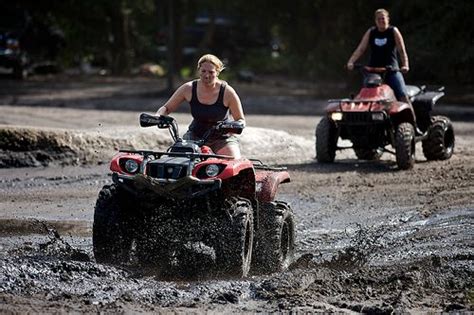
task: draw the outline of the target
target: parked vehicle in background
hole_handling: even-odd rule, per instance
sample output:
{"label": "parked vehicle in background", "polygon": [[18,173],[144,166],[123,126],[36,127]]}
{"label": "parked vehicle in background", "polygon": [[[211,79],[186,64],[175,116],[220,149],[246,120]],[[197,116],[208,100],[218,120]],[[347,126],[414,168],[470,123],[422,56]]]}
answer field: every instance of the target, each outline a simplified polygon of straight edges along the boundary
{"label": "parked vehicle in background", "polygon": [[5,5],[0,5],[0,67],[11,71],[14,77],[18,79],[24,79],[31,73],[38,71],[58,71],[57,59],[60,51],[65,43],[64,35],[60,29],[47,25],[42,21],[36,21],[27,10]]}
{"label": "parked vehicle in background", "polygon": [[[249,49],[267,49],[269,56],[279,49],[277,40],[273,39],[268,30],[262,30],[248,24],[244,23],[237,18],[218,15],[213,18],[206,14],[198,14],[192,23],[184,26],[179,36],[176,36],[176,44],[180,49],[183,63],[192,63],[197,56],[207,52],[220,56],[228,62],[234,65],[240,63],[249,52]],[[157,50],[159,59],[164,61],[167,57],[168,47],[168,28],[163,28],[157,35]]]}

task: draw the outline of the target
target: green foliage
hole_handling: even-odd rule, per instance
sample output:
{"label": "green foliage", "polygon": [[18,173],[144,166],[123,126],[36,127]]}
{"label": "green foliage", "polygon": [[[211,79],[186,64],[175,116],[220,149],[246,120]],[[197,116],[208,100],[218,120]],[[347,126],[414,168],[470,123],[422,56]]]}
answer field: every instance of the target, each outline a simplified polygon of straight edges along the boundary
{"label": "green foliage", "polygon": [[189,67],[182,67],[180,70],[180,75],[182,78],[186,78],[189,79],[193,76],[193,72],[191,68]]}
{"label": "green foliage", "polygon": [[400,28],[404,35],[407,48],[410,57],[412,70],[411,75],[416,80],[427,78],[434,82],[455,82],[470,83],[474,82],[470,73],[474,66],[474,21],[468,16],[468,12],[474,12],[474,1],[448,1],[444,0],[435,2],[424,0],[420,0],[409,6],[395,5]]}
{"label": "green foliage", "polygon": [[[226,38],[214,39],[210,30],[206,32],[205,40],[217,46],[235,42],[239,30],[244,30],[244,41],[239,42],[238,63],[230,64],[229,75],[239,69],[250,69],[255,72],[288,74],[312,80],[341,79],[348,75],[343,68],[347,60],[358,44],[364,32],[374,24],[373,13],[377,8],[384,7],[390,11],[392,24],[400,29],[405,40],[412,70],[406,79],[444,83],[460,82],[473,83],[474,79],[470,72],[474,67],[474,20],[468,15],[474,11],[474,1],[464,0],[415,1],[361,0],[309,0],[289,2],[285,0],[258,0],[248,1],[232,0],[219,2],[207,0],[198,1],[178,0],[71,0],[53,1],[17,0],[16,4],[27,8],[45,21],[59,25],[66,35],[67,44],[62,56],[66,66],[84,58],[102,62],[117,73],[129,71],[132,67],[144,62],[157,61],[157,32],[167,28],[172,19],[176,45],[173,53],[175,68],[194,67],[194,60],[185,60],[181,53],[183,42],[185,26],[192,25],[197,14],[206,12],[211,15],[232,16],[237,22]],[[273,38],[279,41],[280,49],[278,58],[272,57],[269,41]],[[201,52],[206,50],[204,38],[197,48]],[[258,42],[262,43],[257,47],[249,43]],[[184,71],[183,76],[194,75]]]}
{"label": "green foliage", "polygon": [[263,49],[248,49],[244,57],[239,65],[239,68],[244,69],[248,69],[256,73],[263,73],[270,74],[290,72],[291,68],[290,64],[287,62],[291,59],[287,56],[283,56],[280,54],[272,54],[271,50],[267,48]]}

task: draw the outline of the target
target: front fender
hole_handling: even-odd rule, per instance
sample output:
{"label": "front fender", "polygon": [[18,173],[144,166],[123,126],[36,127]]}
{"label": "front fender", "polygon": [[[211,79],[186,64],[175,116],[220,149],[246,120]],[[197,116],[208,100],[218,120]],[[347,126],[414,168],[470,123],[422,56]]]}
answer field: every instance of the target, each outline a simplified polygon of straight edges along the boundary
{"label": "front fender", "polygon": [[112,172],[114,172],[122,174],[128,174],[125,170],[121,161],[124,161],[128,159],[132,159],[136,161],[140,166],[143,162],[143,155],[133,153],[123,152],[118,152],[113,157],[109,167]]}
{"label": "front fender", "polygon": [[403,102],[394,102],[390,108],[389,111],[389,116],[393,119],[391,120],[397,124],[398,124],[402,122],[409,122],[415,125],[415,114],[412,107],[408,104]]}
{"label": "front fender", "polygon": [[253,165],[251,161],[247,159],[224,160],[220,159],[215,159],[211,158],[201,162],[194,167],[193,172],[193,176],[200,178],[206,178],[201,175],[206,167],[210,164],[216,164],[222,167],[222,172],[215,177],[224,180],[230,179],[236,176],[240,173],[244,171],[249,169],[253,169]]}
{"label": "front fender", "polygon": [[271,171],[257,171],[256,176],[257,199],[261,202],[269,202],[273,201],[277,192],[280,183],[285,183],[290,182],[290,177],[288,171],[277,171],[279,172]]}

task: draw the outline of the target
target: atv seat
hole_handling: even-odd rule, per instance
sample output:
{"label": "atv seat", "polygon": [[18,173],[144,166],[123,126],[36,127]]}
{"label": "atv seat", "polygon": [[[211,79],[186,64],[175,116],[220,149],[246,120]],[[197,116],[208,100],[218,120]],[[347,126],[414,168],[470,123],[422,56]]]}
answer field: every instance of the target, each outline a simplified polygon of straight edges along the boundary
{"label": "atv seat", "polygon": [[363,84],[364,84],[364,87],[368,87],[368,88],[381,86],[383,82],[381,75],[374,73],[367,73],[365,76]]}
{"label": "atv seat", "polygon": [[192,142],[182,141],[181,142],[177,142],[171,147],[169,151],[172,152],[192,153],[200,153],[201,151],[198,145]]}
{"label": "atv seat", "polygon": [[409,98],[413,97],[421,93],[421,91],[422,91],[420,87],[412,85],[406,85],[406,87],[407,93]]}

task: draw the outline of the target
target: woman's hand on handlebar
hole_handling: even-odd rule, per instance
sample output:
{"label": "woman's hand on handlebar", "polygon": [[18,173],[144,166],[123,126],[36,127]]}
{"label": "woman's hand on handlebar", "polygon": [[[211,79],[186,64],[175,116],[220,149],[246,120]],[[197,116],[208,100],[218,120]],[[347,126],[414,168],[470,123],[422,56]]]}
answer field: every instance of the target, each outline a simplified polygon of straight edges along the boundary
{"label": "woman's hand on handlebar", "polygon": [[367,72],[372,73],[379,73],[379,74],[387,72],[396,72],[401,70],[390,65],[388,65],[384,67],[376,67],[364,66],[364,70]]}
{"label": "woman's hand on handlebar", "polygon": [[346,68],[351,71],[357,69],[362,69],[364,67],[363,64],[357,62],[355,63],[349,62],[346,64]]}
{"label": "woman's hand on handlebar", "polygon": [[162,106],[157,110],[156,115],[161,116],[165,116],[169,114],[168,108],[166,106]]}

